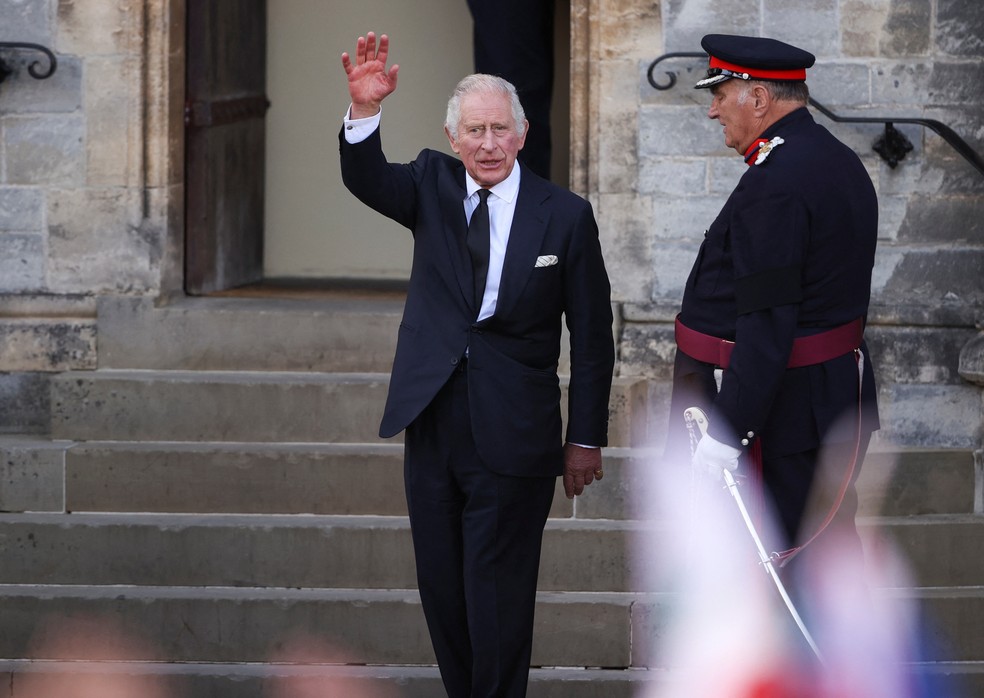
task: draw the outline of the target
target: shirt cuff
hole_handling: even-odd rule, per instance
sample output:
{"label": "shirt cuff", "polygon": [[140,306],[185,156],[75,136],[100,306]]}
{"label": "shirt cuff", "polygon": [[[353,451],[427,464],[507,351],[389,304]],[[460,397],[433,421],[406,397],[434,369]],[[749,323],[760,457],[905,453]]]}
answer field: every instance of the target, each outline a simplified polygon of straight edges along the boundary
{"label": "shirt cuff", "polygon": [[351,105],[347,111],[343,121],[344,126],[343,130],[345,139],[349,144],[356,144],[363,141],[369,137],[372,133],[378,129],[381,117],[381,110],[372,116],[359,119],[350,119]]}
{"label": "shirt cuff", "polygon": [[600,448],[599,446],[595,446],[582,444],[571,442],[566,442],[572,445],[578,446],[582,448],[592,449],[596,449]]}

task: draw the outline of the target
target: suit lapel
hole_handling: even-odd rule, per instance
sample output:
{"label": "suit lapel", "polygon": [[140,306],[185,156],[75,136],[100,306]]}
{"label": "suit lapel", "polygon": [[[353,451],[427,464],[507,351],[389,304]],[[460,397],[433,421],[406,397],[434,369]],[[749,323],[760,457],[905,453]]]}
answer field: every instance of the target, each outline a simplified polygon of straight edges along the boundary
{"label": "suit lapel", "polygon": [[438,192],[444,223],[444,230],[448,251],[462,298],[467,306],[473,306],[473,273],[466,241],[467,227],[463,204],[466,193],[464,185],[464,166],[460,164],[445,171],[439,177]]}
{"label": "suit lapel", "polygon": [[523,170],[517,202],[505,256],[495,314],[496,317],[505,317],[514,308],[527,281],[534,268],[537,257],[540,252],[550,216],[549,208],[546,204],[550,197],[549,189],[525,167]]}

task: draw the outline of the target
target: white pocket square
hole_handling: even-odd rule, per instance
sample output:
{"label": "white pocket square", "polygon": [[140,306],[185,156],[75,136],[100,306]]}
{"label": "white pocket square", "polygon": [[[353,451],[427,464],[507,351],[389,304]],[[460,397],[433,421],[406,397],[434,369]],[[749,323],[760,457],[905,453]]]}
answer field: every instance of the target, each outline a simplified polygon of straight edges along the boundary
{"label": "white pocket square", "polygon": [[535,267],[545,267],[555,265],[558,263],[558,257],[555,255],[545,255],[543,256],[539,256],[536,260]]}

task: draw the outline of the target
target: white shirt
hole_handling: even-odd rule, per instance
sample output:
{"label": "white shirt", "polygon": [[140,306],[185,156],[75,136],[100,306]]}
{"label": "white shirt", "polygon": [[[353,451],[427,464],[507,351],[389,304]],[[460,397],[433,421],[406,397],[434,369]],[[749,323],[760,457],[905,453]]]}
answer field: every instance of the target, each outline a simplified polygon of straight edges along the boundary
{"label": "white shirt", "polygon": [[[485,291],[481,308],[476,320],[481,320],[492,316],[495,311],[505,255],[519,191],[521,167],[514,165],[506,179],[490,189],[491,195],[488,200],[490,219],[490,254]],[[344,119],[344,135],[347,142],[351,144],[359,143],[367,138],[379,127],[381,111],[373,116],[360,119],[349,119],[350,108]],[[477,190],[481,187],[466,173],[466,196],[462,203],[467,222],[469,220],[479,201]]]}

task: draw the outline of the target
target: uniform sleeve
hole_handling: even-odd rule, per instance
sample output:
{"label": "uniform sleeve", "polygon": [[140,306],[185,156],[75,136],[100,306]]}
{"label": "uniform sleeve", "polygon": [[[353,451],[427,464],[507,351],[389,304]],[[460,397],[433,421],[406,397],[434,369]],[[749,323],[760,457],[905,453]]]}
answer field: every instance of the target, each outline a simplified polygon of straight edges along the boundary
{"label": "uniform sleeve", "polygon": [[772,189],[764,182],[753,180],[736,202],[730,224],[737,310],[735,347],[710,419],[712,436],[731,445],[749,445],[763,427],[785,372],[796,331],[800,304],[803,297],[801,281],[809,234],[809,221],[805,205],[795,193]]}

